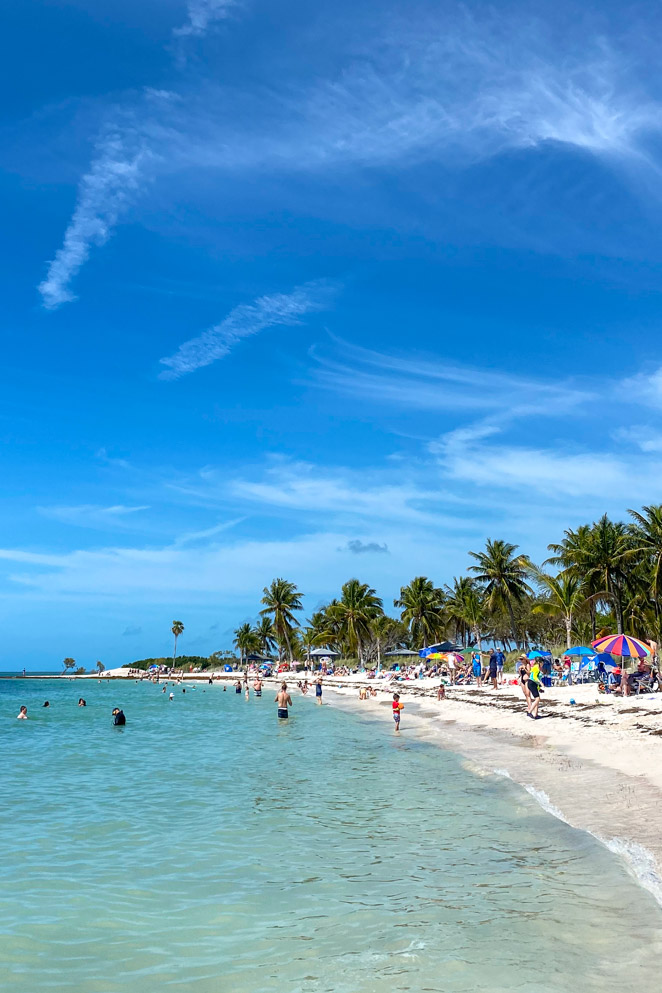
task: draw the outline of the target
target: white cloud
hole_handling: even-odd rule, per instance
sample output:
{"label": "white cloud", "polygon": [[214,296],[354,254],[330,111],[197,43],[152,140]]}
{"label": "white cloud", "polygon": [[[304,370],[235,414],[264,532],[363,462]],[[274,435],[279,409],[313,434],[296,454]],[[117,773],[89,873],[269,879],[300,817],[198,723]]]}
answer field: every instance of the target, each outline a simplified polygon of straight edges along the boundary
{"label": "white cloud", "polygon": [[641,452],[648,453],[662,453],[662,433],[658,430],[653,429],[647,426],[638,425],[634,425],[630,427],[617,429],[613,434],[614,440],[620,443],[624,443],[630,446],[635,445]]}
{"label": "white cloud", "polygon": [[547,499],[580,502],[594,497],[612,505],[616,501],[630,502],[645,501],[662,485],[662,460],[645,459],[640,456],[617,455],[611,452],[582,451],[565,444],[550,448],[487,442],[488,438],[498,433],[494,425],[478,425],[448,433],[430,446],[431,452],[438,457],[443,472],[453,479],[472,483],[476,487],[486,487],[492,492],[499,489],[514,491],[524,501],[533,499],[533,494],[543,494]]}
{"label": "white cloud", "polygon": [[96,156],[89,171],[80,182],[76,207],[65,233],[62,245],[49,265],[47,275],[38,288],[46,309],[54,309],[76,298],[69,286],[89,257],[92,246],[102,246],[109,238],[118,218],[140,186],[150,154],[138,132],[131,128],[118,128],[105,134],[96,145]]}
{"label": "white cloud", "polygon": [[[589,388],[567,382],[518,375],[500,370],[493,370],[446,361],[438,356],[428,358],[411,357],[411,351],[401,355],[385,354],[337,341],[342,359],[330,359],[318,351],[313,352],[319,366],[313,375],[318,384],[346,396],[390,406],[395,404],[407,408],[434,410],[481,410],[505,416],[512,416],[533,413],[546,416],[561,416],[575,411],[578,406],[592,398],[592,392]],[[449,338],[453,333],[453,328],[448,328]]]}
{"label": "white cloud", "polygon": [[641,373],[626,379],[622,383],[620,389],[621,398],[626,401],[643,404],[656,409],[662,409],[662,366],[650,373]]}
{"label": "white cloud", "polygon": [[125,527],[128,521],[133,515],[150,509],[149,505],[129,506],[121,504],[108,506],[88,504],[73,506],[41,506],[36,509],[43,516],[63,523],[82,527],[98,529],[121,528]]}
{"label": "white cloud", "polygon": [[188,0],[187,7],[188,21],[183,25],[175,29],[173,33],[177,36],[188,37],[192,36],[197,37],[204,35],[214,22],[226,19],[231,16],[234,11],[239,5],[239,0]]}
{"label": "white cloud", "polygon": [[296,288],[289,294],[276,294],[261,297],[252,303],[237,306],[218,324],[198,336],[183,343],[175,354],[160,360],[168,369],[159,374],[161,379],[172,380],[206,366],[227,355],[239,341],[274,326],[290,326],[300,324],[304,316],[324,308],[329,302],[329,287],[321,283],[309,283]]}

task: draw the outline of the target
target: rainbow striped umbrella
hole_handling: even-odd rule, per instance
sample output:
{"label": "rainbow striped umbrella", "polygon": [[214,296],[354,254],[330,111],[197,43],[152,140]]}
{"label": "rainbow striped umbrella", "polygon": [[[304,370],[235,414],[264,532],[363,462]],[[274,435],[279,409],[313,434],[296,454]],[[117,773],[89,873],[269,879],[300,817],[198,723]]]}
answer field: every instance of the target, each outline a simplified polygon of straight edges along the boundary
{"label": "rainbow striped umbrella", "polygon": [[624,635],[612,635],[604,637],[592,642],[593,648],[598,652],[608,653],[608,654],[625,658],[643,658],[651,655],[651,651],[649,647],[637,639]]}

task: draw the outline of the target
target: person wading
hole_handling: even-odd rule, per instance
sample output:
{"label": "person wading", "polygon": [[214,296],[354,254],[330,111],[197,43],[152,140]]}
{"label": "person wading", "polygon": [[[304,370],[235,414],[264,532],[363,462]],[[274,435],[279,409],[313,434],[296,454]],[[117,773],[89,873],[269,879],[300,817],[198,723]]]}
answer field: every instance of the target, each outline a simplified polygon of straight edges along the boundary
{"label": "person wading", "polygon": [[275,701],[277,704],[277,715],[279,719],[287,719],[289,715],[288,712],[288,707],[292,706],[292,700],[287,690],[287,684],[283,682],[280,690],[275,697]]}

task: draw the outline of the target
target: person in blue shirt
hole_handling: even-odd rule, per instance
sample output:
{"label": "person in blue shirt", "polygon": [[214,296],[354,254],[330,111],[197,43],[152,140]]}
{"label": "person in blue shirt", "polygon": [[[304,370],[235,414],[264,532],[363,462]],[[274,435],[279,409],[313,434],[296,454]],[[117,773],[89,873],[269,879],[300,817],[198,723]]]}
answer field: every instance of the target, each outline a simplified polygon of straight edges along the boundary
{"label": "person in blue shirt", "polygon": [[503,672],[505,661],[505,655],[502,651],[497,649],[494,653],[493,658],[496,663],[497,669],[497,681],[499,685],[502,685],[504,681]]}
{"label": "person in blue shirt", "polygon": [[472,653],[472,667],[473,675],[476,679],[478,688],[482,688],[482,667],[481,652],[475,649]]}

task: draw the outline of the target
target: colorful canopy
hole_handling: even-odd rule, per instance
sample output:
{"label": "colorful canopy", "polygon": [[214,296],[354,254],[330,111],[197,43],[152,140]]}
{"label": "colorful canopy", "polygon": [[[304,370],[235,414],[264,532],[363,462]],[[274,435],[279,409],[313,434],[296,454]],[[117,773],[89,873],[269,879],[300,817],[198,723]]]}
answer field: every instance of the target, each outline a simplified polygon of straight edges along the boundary
{"label": "colorful canopy", "polygon": [[563,654],[571,657],[584,656],[591,656],[595,654],[595,648],[583,646],[577,646],[575,647],[563,652]]}
{"label": "colorful canopy", "polygon": [[613,655],[626,658],[643,658],[649,656],[651,652],[650,648],[642,642],[637,639],[624,635],[613,635],[604,637],[592,642],[593,648],[599,652],[603,652]]}

